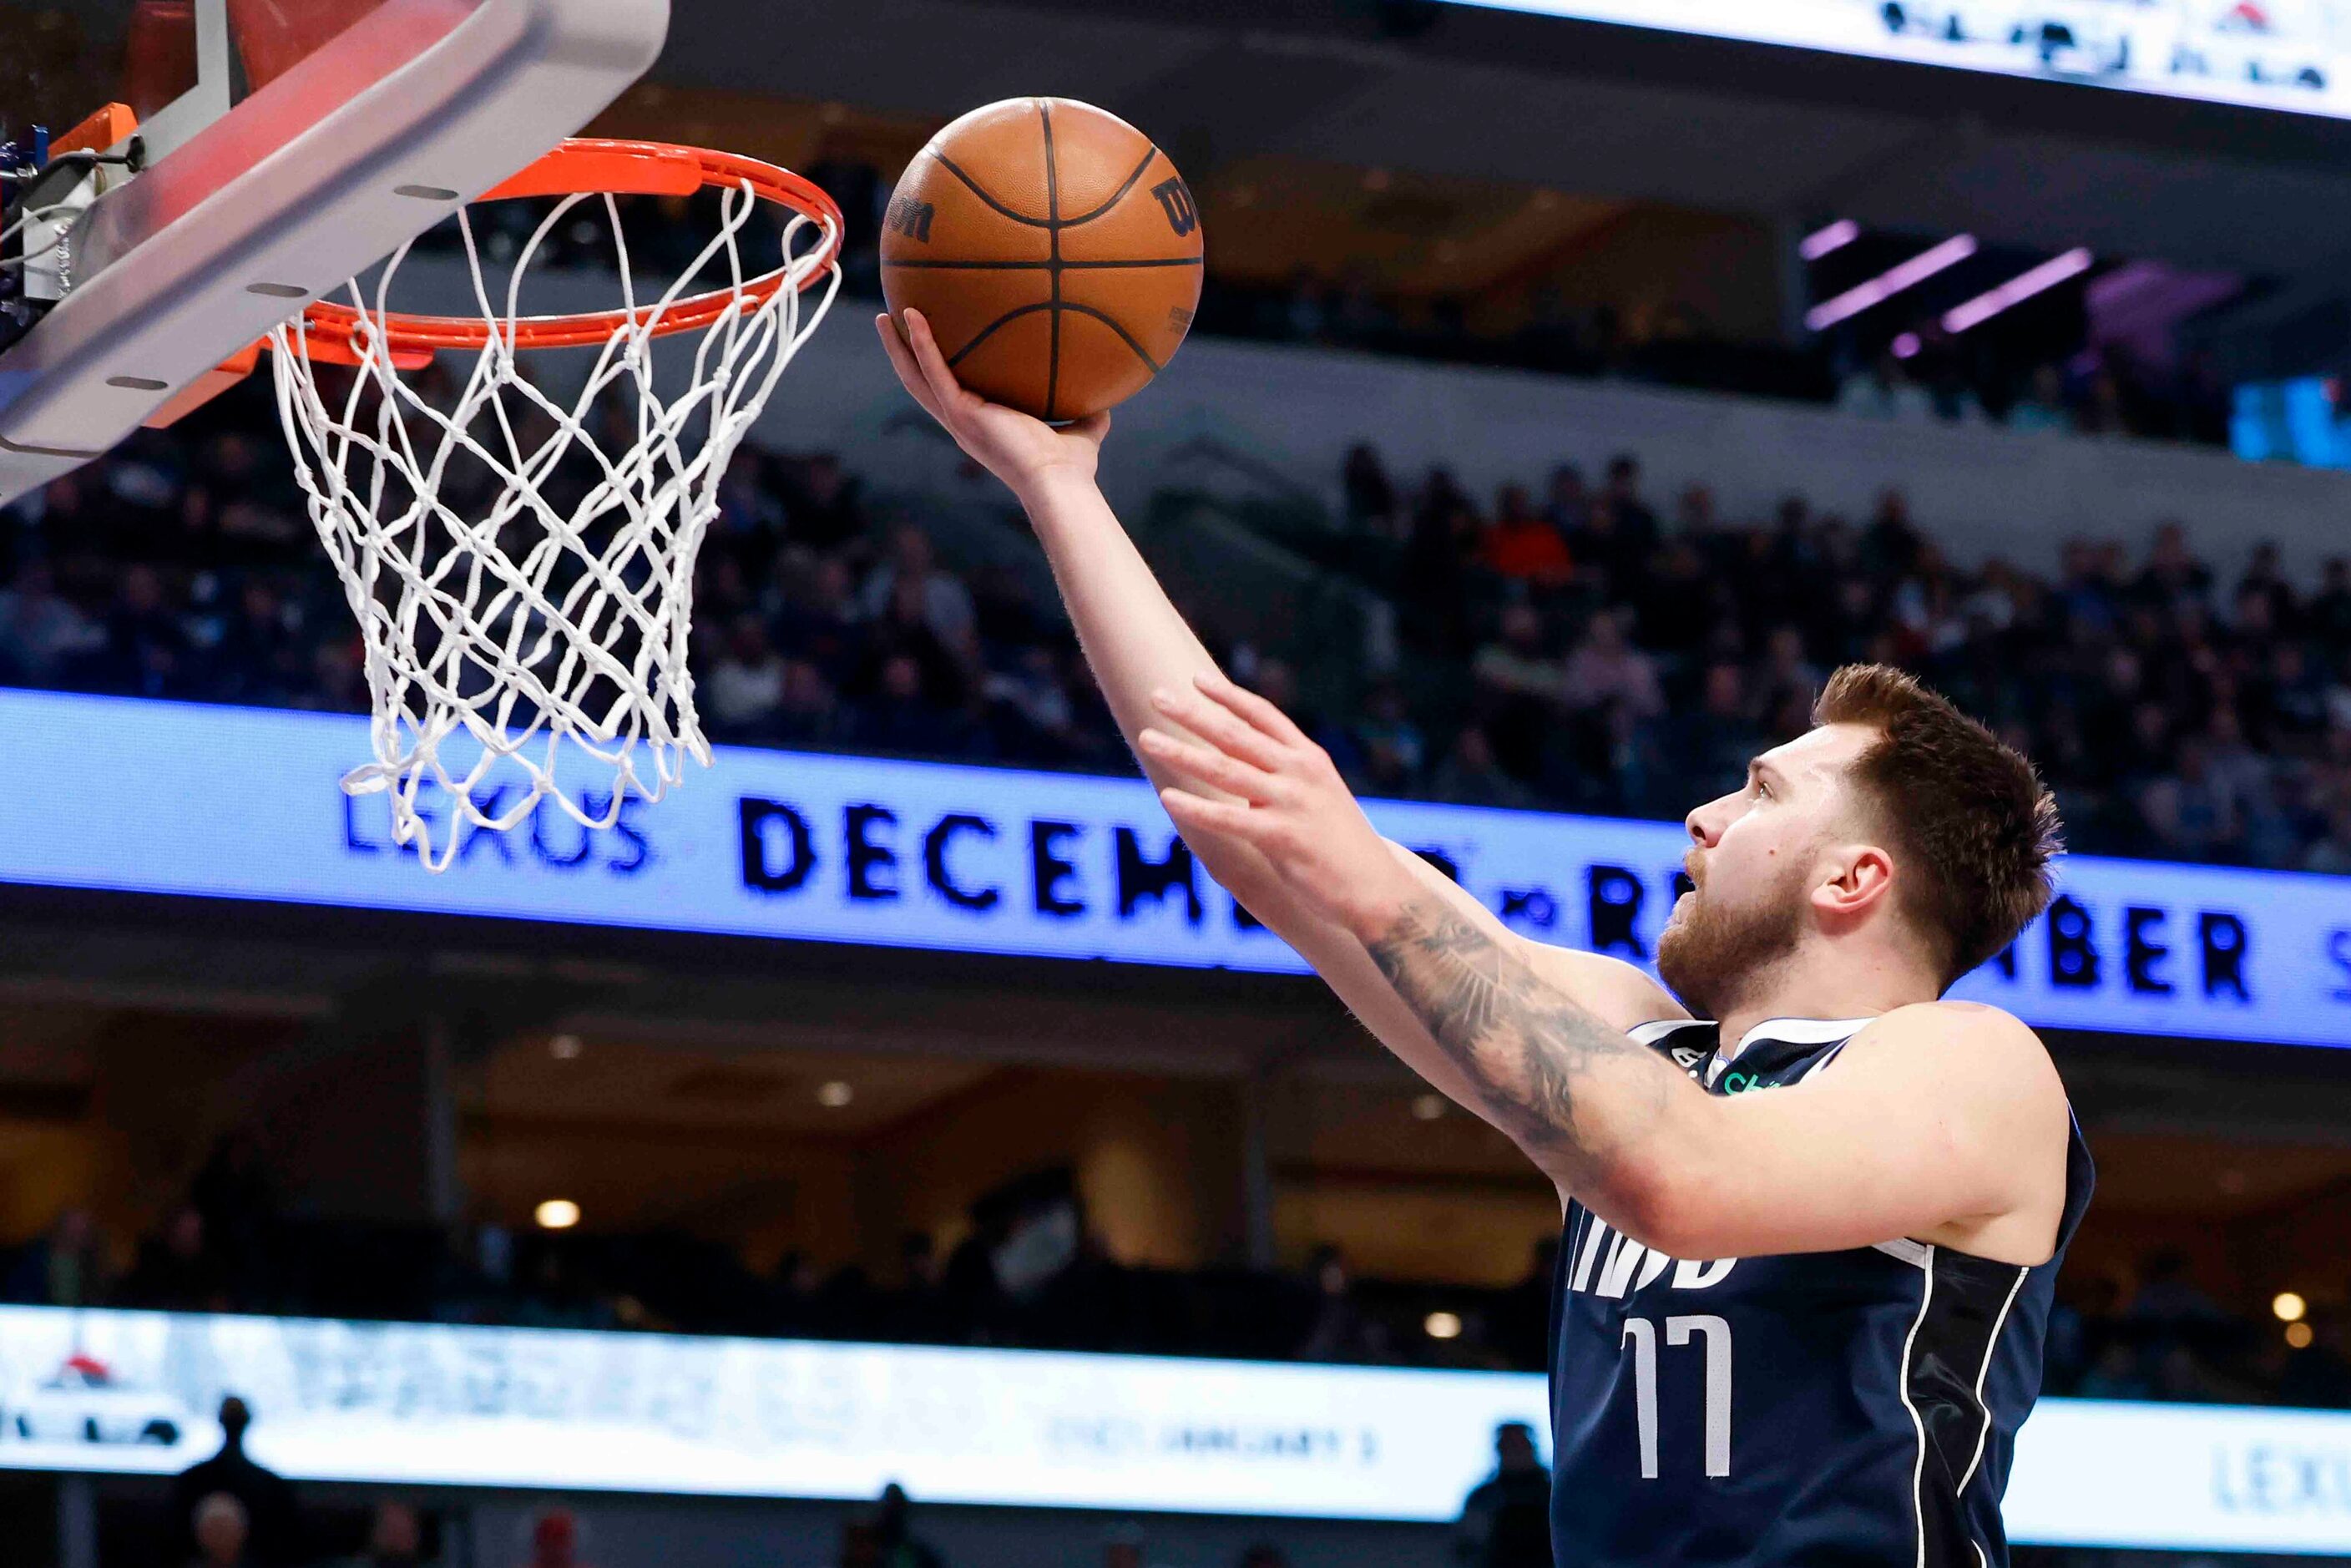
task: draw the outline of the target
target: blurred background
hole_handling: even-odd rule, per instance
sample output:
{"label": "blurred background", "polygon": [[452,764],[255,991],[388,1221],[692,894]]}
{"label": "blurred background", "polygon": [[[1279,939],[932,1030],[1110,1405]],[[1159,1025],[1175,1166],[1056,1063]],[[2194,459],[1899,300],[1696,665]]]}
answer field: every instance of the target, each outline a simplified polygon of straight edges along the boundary
{"label": "blurred background", "polygon": [[[195,899],[185,879],[0,864],[0,1553],[26,1568],[156,1563],[1225,1565],[1541,1563],[1542,1363],[1557,1198],[1501,1138],[1389,1062],[1312,979],[1184,946],[1236,917],[1150,834],[1119,840],[1117,943],[1071,949],[1054,829],[1106,854],[1128,761],[1016,508],[904,402],[868,337],[879,214],[906,159],[963,109],[1016,92],[1079,96],[1143,126],[1186,172],[1209,237],[1206,297],[1183,356],[1117,419],[1105,486],[1226,667],[1301,718],[1365,795],[1432,804],[1413,821],[1524,928],[1640,954],[1639,878],[1672,862],[1673,822],[1804,724],[1823,671],[1858,658],[1912,668],[2036,758],[2102,890],[2004,961],[2028,1020],[2044,1024],[2101,1170],[2098,1198],[2067,1262],[2039,1426],[2086,1422],[2021,1459],[2011,1516],[2021,1564],[2351,1560],[2351,47],[2333,8],[2054,0],[2043,6],[1455,5],[1410,0],[874,0],[855,7],[682,0],[664,61],[592,130],[733,148],[810,174],[848,214],[845,295],[733,469],[696,580],[695,672],[712,738],[747,750],[601,842],[563,822],[459,865],[451,886],[565,886],[561,906],[455,893],[407,865],[387,893]],[[0,684],[93,700],[0,715],[69,727],[156,812],[246,789],[282,731],[226,708],[364,713],[358,643],[256,383],[0,513]],[[971,930],[674,918],[632,890],[695,795],[719,814],[699,867],[737,894],[856,880],[872,810],[896,823],[892,877],[970,898]],[[0,5],[0,136],[103,101],[123,39],[111,8]],[[551,288],[610,289],[602,229],[559,235]],[[1445,1437],[1410,1496],[1366,1482],[1419,1427]],[[649,269],[702,213],[639,204],[629,220]],[[224,880],[278,854],[266,812],[246,839],[194,845]],[[98,698],[203,705],[180,754],[136,711]],[[1560,857],[1541,888],[1492,862],[1526,833]],[[327,857],[397,859],[350,816]],[[509,256],[537,215],[514,203],[485,232]],[[795,1458],[738,1476],[724,1456],[765,1442]],[[823,753],[827,819],[789,793]]]}

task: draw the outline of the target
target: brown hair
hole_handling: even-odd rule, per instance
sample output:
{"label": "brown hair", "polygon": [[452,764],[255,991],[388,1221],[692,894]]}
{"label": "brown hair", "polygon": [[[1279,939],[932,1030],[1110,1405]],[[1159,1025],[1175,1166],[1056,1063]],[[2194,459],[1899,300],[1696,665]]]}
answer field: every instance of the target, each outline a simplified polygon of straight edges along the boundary
{"label": "brown hair", "polygon": [[2062,849],[2060,822],[2054,803],[2027,758],[1898,668],[1853,664],[1834,673],[1813,709],[1814,724],[1860,724],[1880,733],[1852,767],[1860,791],[1872,800],[1907,873],[1896,885],[1916,924],[1933,940],[1943,988],[1997,954],[2049,903],[2053,890],[2050,862]]}

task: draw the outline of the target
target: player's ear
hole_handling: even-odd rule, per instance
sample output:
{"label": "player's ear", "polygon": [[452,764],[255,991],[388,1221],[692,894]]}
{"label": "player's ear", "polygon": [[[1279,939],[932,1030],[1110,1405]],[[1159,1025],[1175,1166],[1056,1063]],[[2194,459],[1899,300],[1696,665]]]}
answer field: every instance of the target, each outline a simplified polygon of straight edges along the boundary
{"label": "player's ear", "polygon": [[1839,845],[1833,851],[1827,874],[1815,885],[1812,901],[1823,915],[1849,920],[1865,914],[1890,897],[1894,867],[1893,856],[1881,846],[1862,842]]}

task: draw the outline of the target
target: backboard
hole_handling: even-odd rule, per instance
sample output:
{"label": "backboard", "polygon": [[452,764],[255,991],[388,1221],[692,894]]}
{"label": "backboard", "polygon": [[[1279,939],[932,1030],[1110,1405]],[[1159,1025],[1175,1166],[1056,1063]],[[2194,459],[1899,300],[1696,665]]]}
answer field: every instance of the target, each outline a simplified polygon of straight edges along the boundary
{"label": "backboard", "polygon": [[4,232],[19,231],[0,246],[0,505],[102,454],[310,301],[367,268],[579,131],[652,65],[666,36],[669,0],[37,0],[30,6],[0,0],[0,141],[13,141]]}

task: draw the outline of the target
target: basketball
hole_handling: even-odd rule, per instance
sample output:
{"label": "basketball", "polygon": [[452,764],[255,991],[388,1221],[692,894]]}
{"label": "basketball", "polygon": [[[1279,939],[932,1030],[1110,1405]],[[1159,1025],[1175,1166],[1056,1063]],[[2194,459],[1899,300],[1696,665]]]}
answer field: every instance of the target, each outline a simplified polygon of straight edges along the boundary
{"label": "basketball", "polygon": [[995,401],[1051,421],[1077,420],[1113,406],[1138,392],[1170,361],[1192,323],[1202,287],[1203,237],[1192,194],[1169,159],[1136,129],[1104,110],[1065,98],[1020,98],[976,109],[943,129],[910,162],[888,205],[880,258],[885,299],[893,315],[920,309],[962,385]]}

